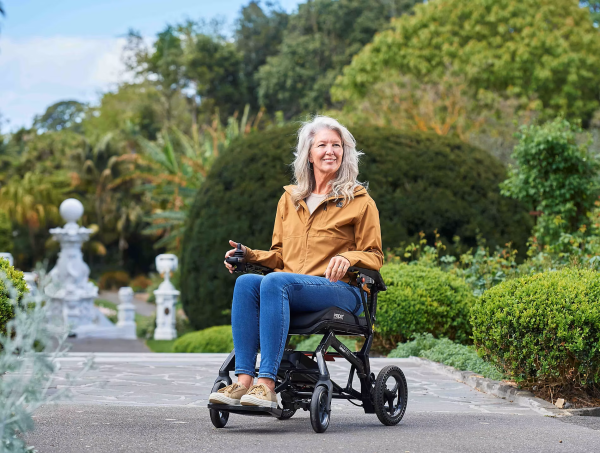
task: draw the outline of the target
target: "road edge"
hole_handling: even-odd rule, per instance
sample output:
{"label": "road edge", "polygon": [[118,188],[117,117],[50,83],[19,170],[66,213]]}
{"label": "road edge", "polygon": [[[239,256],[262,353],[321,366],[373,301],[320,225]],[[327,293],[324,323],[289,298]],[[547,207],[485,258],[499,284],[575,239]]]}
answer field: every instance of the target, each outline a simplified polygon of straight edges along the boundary
{"label": "road edge", "polygon": [[541,415],[553,417],[578,416],[600,416],[600,407],[576,409],[560,409],[549,402],[537,397],[532,393],[528,391],[515,388],[502,382],[486,378],[476,373],[468,371],[461,371],[449,366],[423,358],[417,357],[410,357],[414,362],[434,368],[437,372],[453,378],[479,391],[504,399],[515,402],[521,406],[528,407]]}

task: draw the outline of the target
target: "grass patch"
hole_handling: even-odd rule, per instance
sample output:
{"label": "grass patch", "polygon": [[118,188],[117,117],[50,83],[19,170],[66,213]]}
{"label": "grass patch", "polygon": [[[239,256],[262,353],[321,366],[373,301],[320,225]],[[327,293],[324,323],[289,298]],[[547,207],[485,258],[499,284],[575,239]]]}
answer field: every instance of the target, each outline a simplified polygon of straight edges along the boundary
{"label": "grass patch", "polygon": [[450,366],[462,371],[470,371],[481,375],[489,379],[500,380],[508,378],[492,364],[483,360],[477,353],[474,347],[458,344],[446,338],[438,339],[434,338],[430,333],[415,336],[414,340],[404,343],[398,344],[397,348],[391,351],[388,357],[393,358],[407,358],[413,356],[424,358]]}
{"label": "grass patch", "polygon": [[157,353],[169,353],[173,352],[173,346],[176,340],[159,340],[147,339],[146,344],[151,351]]}

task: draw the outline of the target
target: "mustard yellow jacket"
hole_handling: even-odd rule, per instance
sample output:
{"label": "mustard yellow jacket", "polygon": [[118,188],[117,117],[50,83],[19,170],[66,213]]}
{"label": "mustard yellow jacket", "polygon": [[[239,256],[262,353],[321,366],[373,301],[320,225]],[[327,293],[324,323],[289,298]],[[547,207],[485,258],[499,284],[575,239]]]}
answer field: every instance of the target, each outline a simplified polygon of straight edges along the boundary
{"label": "mustard yellow jacket", "polygon": [[[311,215],[304,200],[297,211],[291,197],[295,185],[284,186],[285,191],[279,201],[276,215],[271,247],[269,251],[247,249],[246,260],[272,268],[276,271],[318,276],[323,276],[330,261],[335,256],[342,256],[348,259],[352,265],[379,271],[383,263],[383,256],[379,214],[375,203],[363,186],[356,186],[354,193],[355,198],[342,208],[342,199],[330,197],[323,200]],[[347,274],[342,281],[355,283]]]}

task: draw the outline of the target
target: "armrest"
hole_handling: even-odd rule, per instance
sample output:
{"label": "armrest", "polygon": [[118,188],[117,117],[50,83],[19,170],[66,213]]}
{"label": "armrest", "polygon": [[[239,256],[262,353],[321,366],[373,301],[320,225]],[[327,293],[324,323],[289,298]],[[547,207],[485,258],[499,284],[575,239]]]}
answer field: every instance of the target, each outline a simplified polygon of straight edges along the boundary
{"label": "armrest", "polygon": [[351,266],[347,272],[352,273],[356,273],[360,276],[365,277],[371,280],[371,282],[367,281],[364,283],[373,283],[378,291],[386,291],[387,288],[380,273],[374,270],[355,266]]}
{"label": "armrest", "polygon": [[252,273],[266,275],[274,271],[273,269],[260,265],[252,263],[248,263],[243,260],[243,258],[237,257],[227,257],[226,262],[234,267],[234,272],[239,273]]}

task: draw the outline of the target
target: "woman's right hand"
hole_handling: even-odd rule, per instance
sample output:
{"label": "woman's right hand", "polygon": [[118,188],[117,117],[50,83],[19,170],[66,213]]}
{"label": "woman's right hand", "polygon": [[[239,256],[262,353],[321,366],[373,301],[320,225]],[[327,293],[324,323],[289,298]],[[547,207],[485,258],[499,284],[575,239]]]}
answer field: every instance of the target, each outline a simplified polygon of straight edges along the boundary
{"label": "woman's right hand", "polygon": [[[225,259],[224,264],[231,274],[232,272],[233,274],[234,270],[233,266],[226,261],[227,258],[233,256],[237,248],[237,242],[230,240],[229,239],[229,244],[233,247],[235,247],[231,250],[227,251],[225,255]],[[244,245],[240,245],[244,253],[244,256],[246,256],[246,248]]]}

